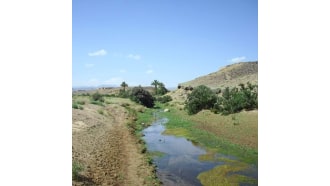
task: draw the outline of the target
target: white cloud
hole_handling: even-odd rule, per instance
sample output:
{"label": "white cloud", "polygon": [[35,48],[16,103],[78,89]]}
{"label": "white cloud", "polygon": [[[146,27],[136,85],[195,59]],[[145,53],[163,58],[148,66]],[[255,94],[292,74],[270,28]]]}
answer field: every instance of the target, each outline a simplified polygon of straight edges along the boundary
{"label": "white cloud", "polygon": [[129,59],[140,60],[141,58],[141,56],[137,54],[138,55],[130,54],[127,56]]}
{"label": "white cloud", "polygon": [[106,50],[103,49],[101,50],[90,53],[87,54],[90,56],[103,56],[107,54]]}
{"label": "white cloud", "polygon": [[91,68],[95,65],[93,64],[85,64],[85,67],[87,68]]}
{"label": "white cloud", "polygon": [[241,62],[247,58],[244,56],[241,57],[232,58],[231,61],[231,62],[236,63],[237,62]]}
{"label": "white cloud", "polygon": [[153,72],[153,70],[149,69],[151,70],[147,70],[146,73],[148,74],[152,74]]}
{"label": "white cloud", "polygon": [[104,84],[115,85],[120,86],[120,84],[124,81],[123,78],[119,77],[112,77],[114,78],[110,78],[109,80],[104,81]]}

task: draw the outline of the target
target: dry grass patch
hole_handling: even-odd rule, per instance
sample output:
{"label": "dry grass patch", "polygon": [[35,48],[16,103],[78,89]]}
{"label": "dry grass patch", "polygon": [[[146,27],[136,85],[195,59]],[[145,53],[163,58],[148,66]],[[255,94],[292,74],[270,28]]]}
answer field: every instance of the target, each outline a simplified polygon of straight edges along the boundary
{"label": "dry grass patch", "polygon": [[197,123],[195,127],[201,129],[230,141],[233,143],[247,147],[252,148],[257,151],[258,147],[258,112],[256,111],[243,112],[226,116],[221,115],[219,114],[215,114],[207,110],[204,110],[195,115],[191,116],[191,120]]}

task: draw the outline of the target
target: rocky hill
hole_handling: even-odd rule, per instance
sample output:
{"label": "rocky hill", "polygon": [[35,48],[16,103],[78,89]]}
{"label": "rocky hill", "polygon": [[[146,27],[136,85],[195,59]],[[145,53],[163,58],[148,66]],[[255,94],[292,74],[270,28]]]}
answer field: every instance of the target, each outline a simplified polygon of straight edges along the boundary
{"label": "rocky hill", "polygon": [[184,102],[186,99],[188,94],[191,93],[192,88],[201,85],[206,85],[212,89],[216,89],[218,88],[223,89],[226,87],[237,87],[241,83],[245,84],[248,82],[255,84],[259,83],[258,82],[258,61],[252,62],[242,62],[229,65],[225,66],[226,67],[221,68],[217,71],[204,76],[199,77],[193,80],[179,84],[180,88],[170,92],[166,94],[171,96],[173,100],[172,103],[179,103],[179,106],[182,110]]}
{"label": "rocky hill", "polygon": [[259,62],[256,61],[252,62],[242,62],[229,65],[225,66],[226,67],[221,68],[217,71],[204,76],[199,77],[193,80],[178,84],[184,87],[190,87],[188,86],[195,87],[201,85],[205,85],[213,89],[217,88],[221,88],[230,87],[236,86],[241,83],[247,83],[248,81],[254,84],[257,84],[258,80],[258,63]]}

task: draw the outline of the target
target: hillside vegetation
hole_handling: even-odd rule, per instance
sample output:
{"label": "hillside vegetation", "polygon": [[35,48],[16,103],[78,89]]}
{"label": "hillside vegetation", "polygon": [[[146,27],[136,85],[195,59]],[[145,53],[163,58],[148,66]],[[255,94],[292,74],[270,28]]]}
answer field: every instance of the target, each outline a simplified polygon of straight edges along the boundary
{"label": "hillside vegetation", "polygon": [[190,81],[178,84],[184,87],[196,87],[200,85],[205,85],[213,89],[219,88],[232,87],[236,86],[240,84],[245,84],[249,82],[253,84],[257,84],[258,80],[258,63],[259,62],[256,61],[252,62],[242,62],[229,65],[225,66],[226,67],[221,68],[217,71],[204,76],[202,76]]}

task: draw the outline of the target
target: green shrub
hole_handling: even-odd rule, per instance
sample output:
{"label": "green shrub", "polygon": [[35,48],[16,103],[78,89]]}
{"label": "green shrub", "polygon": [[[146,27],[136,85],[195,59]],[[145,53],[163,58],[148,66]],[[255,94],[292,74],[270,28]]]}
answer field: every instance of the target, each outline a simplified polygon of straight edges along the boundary
{"label": "green shrub", "polygon": [[185,103],[185,108],[188,112],[188,114],[195,114],[202,110],[203,109],[209,109],[213,108],[214,104],[216,103],[217,99],[216,95],[212,91],[210,88],[204,85],[200,85],[192,90],[191,94],[189,94]]}
{"label": "green shrub", "polygon": [[240,84],[240,89],[236,88],[229,89],[229,87],[226,87],[222,93],[222,96],[218,98],[216,104],[214,105],[214,109],[217,110],[223,114],[226,115],[239,112],[243,110],[243,109],[248,110],[257,109],[258,107],[258,100],[257,85],[252,85],[252,84],[248,82],[246,87],[244,84]]}
{"label": "green shrub", "polygon": [[72,108],[77,109],[79,109],[79,105],[77,103],[73,103],[72,106]]}
{"label": "green shrub", "polygon": [[104,114],[104,111],[102,110],[97,110],[98,113],[102,115]]}
{"label": "green shrub", "polygon": [[134,87],[130,95],[131,100],[132,100],[149,108],[152,108],[154,105],[154,98],[149,92],[145,90],[140,86],[138,87]]}
{"label": "green shrub", "polygon": [[166,103],[172,101],[172,97],[168,95],[164,96],[162,96],[157,98],[156,100],[161,103]]}
{"label": "green shrub", "polygon": [[119,93],[118,97],[125,98],[129,98],[130,93],[128,93],[130,92],[126,90],[126,91],[122,89],[118,91],[120,92]]}
{"label": "green shrub", "polygon": [[83,107],[74,102],[72,105],[72,108],[77,109],[83,110]]}
{"label": "green shrub", "polygon": [[85,96],[90,96],[90,94],[88,93],[83,93],[80,95]]}
{"label": "green shrub", "polygon": [[163,95],[167,93],[168,92],[170,91],[165,87],[166,86],[162,83],[159,83],[158,93],[159,95]]}
{"label": "green shrub", "polygon": [[105,106],[104,105],[102,102],[98,101],[92,101],[89,103],[101,106]]}
{"label": "green shrub", "polygon": [[98,92],[97,92],[93,94],[92,97],[92,101],[95,101],[104,102],[104,98],[103,95]]}
{"label": "green shrub", "polygon": [[82,100],[78,100],[80,101],[77,101],[77,104],[84,105],[85,103],[86,102]]}
{"label": "green shrub", "polygon": [[83,165],[75,161],[73,161],[72,166],[72,179],[77,180],[81,171],[83,171],[84,168]]}

